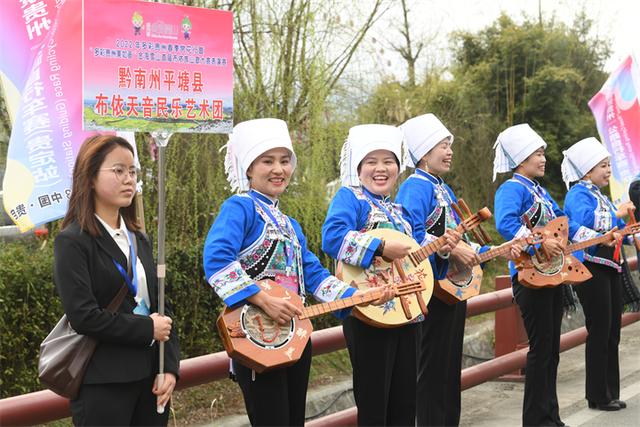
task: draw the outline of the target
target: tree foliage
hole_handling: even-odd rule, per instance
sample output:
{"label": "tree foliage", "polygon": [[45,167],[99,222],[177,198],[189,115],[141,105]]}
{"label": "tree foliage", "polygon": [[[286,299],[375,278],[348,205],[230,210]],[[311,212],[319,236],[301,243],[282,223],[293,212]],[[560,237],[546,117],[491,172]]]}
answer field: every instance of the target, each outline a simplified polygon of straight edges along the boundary
{"label": "tree foliage", "polygon": [[454,33],[452,40],[453,62],[449,77],[444,79],[442,69],[425,77],[425,81],[415,88],[396,82],[385,82],[378,87],[367,104],[360,109],[360,120],[398,124],[409,118],[428,112],[434,112],[455,135],[453,168],[448,180],[458,192],[475,206],[487,205],[492,207],[494,193],[498,183],[492,183],[493,145],[500,131],[513,124],[528,123],[548,142],[546,175],[543,181],[557,199],[562,200],[564,192],[560,171],[563,150],[577,141],[588,136],[598,136],[587,102],[599,89],[606,77],[601,67],[609,54],[608,41],[590,37],[592,22],[581,12],[571,27],[558,22],[526,18],[522,24],[518,24],[504,14],[491,25],[477,33],[463,32]]}

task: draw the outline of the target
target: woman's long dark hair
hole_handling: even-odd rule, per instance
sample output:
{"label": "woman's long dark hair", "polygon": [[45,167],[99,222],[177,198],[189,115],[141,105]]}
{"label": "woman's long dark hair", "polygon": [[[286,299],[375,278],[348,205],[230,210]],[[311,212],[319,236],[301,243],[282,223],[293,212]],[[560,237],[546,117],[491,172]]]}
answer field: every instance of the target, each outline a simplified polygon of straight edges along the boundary
{"label": "woman's long dark hair", "polygon": [[[119,146],[128,150],[133,154],[133,149],[128,141],[120,137],[109,135],[96,135],[86,139],[79,150],[74,167],[73,174],[72,189],[68,209],[62,224],[63,230],[73,222],[77,222],[82,230],[95,237],[102,234],[95,215],[95,195],[93,184],[101,165],[108,154]],[[140,227],[136,220],[134,203],[128,206],[120,209],[120,213],[128,229],[136,232]]]}

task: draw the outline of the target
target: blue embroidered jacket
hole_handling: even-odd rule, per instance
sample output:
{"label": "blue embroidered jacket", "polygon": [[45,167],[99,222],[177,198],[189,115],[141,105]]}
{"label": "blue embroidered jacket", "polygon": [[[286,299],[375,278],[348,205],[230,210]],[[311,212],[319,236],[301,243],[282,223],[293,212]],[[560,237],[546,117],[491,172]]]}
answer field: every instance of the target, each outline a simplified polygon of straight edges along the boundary
{"label": "blue embroidered jacket", "polygon": [[[312,294],[317,300],[324,302],[350,297],[356,290],[334,277],[323,267],[318,259],[307,247],[306,239],[299,224],[293,219],[285,215],[279,210],[276,202],[251,189],[253,194],[259,201],[255,201],[247,194],[233,195],[222,204],[219,214],[210,229],[204,245],[203,261],[207,280],[226,305],[232,306],[240,303],[260,290],[255,281],[267,278],[278,281],[279,278],[289,278],[302,296],[307,292]],[[292,265],[288,267],[287,256],[293,248]],[[278,224],[274,224],[264,209],[269,210]],[[344,310],[337,315],[342,316],[349,314],[349,310]]]}
{"label": "blue embroidered jacket", "polygon": [[[423,246],[443,235],[448,228],[454,229],[461,221],[451,207],[451,203],[457,203],[457,199],[451,188],[440,178],[421,169],[417,168],[414,173],[401,185],[396,200],[402,204],[404,215],[412,224],[414,238]],[[472,242],[471,246],[478,253],[483,253],[490,249],[487,245],[482,247]],[[437,277],[438,280],[445,277]],[[436,260],[441,259],[436,256]]]}
{"label": "blue embroidered jacket", "polygon": [[[567,215],[573,220],[579,224],[592,230],[598,234],[604,234],[616,226],[620,229],[625,228],[625,222],[615,216],[617,210],[608,197],[601,193],[600,189],[595,185],[588,181],[580,181],[573,186],[566,195],[564,208]],[[593,246],[586,249],[584,253],[584,259],[588,261],[609,266],[621,272],[621,266],[612,260],[608,259],[604,257],[596,256],[597,246]]]}
{"label": "blue embroidered jacket", "polygon": [[[368,192],[364,187],[341,187],[331,202],[322,231],[322,246],[324,251],[333,258],[348,264],[368,268],[372,263],[375,251],[382,241],[364,233],[369,230],[375,228],[394,228],[409,235],[413,235],[411,223],[404,217],[402,207],[398,204],[392,203],[389,197],[384,197]],[[445,260],[437,264],[433,255],[429,258],[436,279],[442,278],[446,273],[447,264]],[[392,218],[394,223],[392,223],[385,212],[374,204],[376,203],[385,208]]]}
{"label": "blue embroidered jacket", "polygon": [[[498,189],[495,196],[494,211],[497,230],[506,241],[526,236],[530,233],[523,219],[526,215],[533,226],[543,226],[556,217],[565,216],[563,211],[544,188],[536,181],[531,180],[515,172],[513,177],[502,184]],[[569,238],[574,241],[582,241],[597,236],[596,232],[580,225],[569,217]],[[509,262],[511,276],[517,273],[513,262]]]}

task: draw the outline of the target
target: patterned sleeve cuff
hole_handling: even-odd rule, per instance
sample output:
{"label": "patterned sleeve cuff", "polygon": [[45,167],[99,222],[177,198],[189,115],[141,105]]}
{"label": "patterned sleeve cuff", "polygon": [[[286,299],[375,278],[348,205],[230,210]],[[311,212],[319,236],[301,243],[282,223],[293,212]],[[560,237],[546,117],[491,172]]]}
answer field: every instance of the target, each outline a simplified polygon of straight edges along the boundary
{"label": "patterned sleeve cuff", "polygon": [[599,236],[600,234],[593,230],[584,226],[580,226],[578,230],[576,232],[570,239],[574,242],[580,242],[588,240]]}
{"label": "patterned sleeve cuff", "polygon": [[375,249],[371,247],[375,240],[377,239],[369,235],[355,231],[351,231],[346,234],[338,254],[338,260],[350,265],[360,266],[364,266],[364,262],[368,259],[370,260]]}
{"label": "patterned sleeve cuff", "polygon": [[437,237],[431,234],[427,233],[425,233],[425,237],[424,238],[420,244],[421,247],[425,246],[430,243],[438,239],[437,238]]}
{"label": "patterned sleeve cuff", "polygon": [[522,225],[517,231],[514,236],[513,239],[517,239],[529,236],[531,233],[531,231],[524,225]]}
{"label": "patterned sleeve cuff", "polygon": [[334,276],[329,276],[321,282],[314,293],[315,299],[321,302],[328,302],[333,301],[342,297],[347,290],[351,289],[350,285],[346,283],[341,281]]}
{"label": "patterned sleeve cuff", "polygon": [[211,276],[208,280],[210,285],[221,299],[223,299],[228,306],[229,302],[233,303],[237,302],[238,298],[234,298],[235,295],[252,286],[255,286],[253,281],[242,268],[238,261],[234,261],[221,270]]}

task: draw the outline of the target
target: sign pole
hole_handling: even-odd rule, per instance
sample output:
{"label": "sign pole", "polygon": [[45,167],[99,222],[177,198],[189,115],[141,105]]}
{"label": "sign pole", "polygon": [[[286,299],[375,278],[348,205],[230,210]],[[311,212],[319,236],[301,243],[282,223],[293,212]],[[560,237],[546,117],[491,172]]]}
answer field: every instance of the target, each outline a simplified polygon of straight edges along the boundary
{"label": "sign pole", "polygon": [[[166,147],[172,134],[165,131],[160,131],[151,133],[158,147],[158,237],[157,235],[158,243],[157,275],[158,283],[158,313],[163,317],[165,310],[165,279],[166,275],[165,254],[165,243],[166,221],[165,217],[166,199],[165,177],[166,173]],[[158,387],[161,388],[164,381],[164,342],[159,342],[159,372],[157,378]],[[164,405],[157,405],[157,412],[160,414],[164,413]]]}

